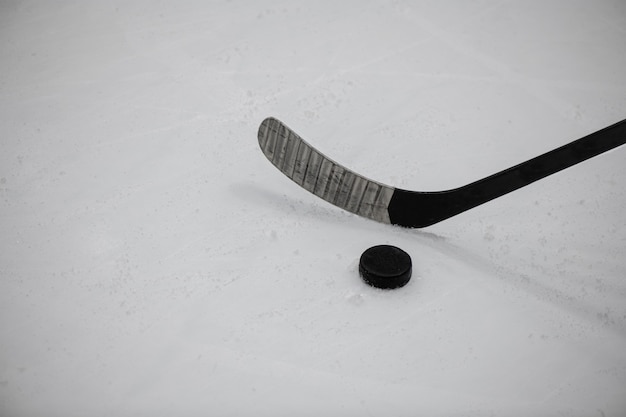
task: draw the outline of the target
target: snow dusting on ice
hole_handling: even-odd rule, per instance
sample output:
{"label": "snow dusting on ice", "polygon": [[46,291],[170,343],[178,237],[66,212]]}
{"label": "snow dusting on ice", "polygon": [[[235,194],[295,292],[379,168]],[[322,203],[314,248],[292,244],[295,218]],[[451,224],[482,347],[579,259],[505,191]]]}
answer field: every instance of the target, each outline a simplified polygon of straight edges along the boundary
{"label": "snow dusting on ice", "polygon": [[[267,162],[257,143],[257,127],[267,115],[281,119],[323,153],[368,178],[406,189],[432,191],[465,185],[626,118],[626,5],[618,1],[375,1],[49,2],[25,0],[0,3],[0,416],[323,416],[489,416],[620,416],[626,414],[626,149],[619,148],[427,229],[409,230],[373,222],[344,212],[298,187]],[[358,259],[366,248],[380,244],[394,244],[413,256],[413,278],[405,288],[388,292],[366,286],[358,276]]]}

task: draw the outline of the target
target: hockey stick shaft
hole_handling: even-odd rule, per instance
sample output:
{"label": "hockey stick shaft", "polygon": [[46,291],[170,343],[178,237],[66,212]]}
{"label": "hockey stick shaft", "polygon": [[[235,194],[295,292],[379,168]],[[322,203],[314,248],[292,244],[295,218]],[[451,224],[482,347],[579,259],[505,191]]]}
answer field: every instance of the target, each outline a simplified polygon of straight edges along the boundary
{"label": "hockey stick shaft", "polygon": [[439,222],[504,195],[591,158],[613,149],[626,143],[626,120],[624,120],[527,161],[462,187],[447,191],[427,193],[396,189],[388,207],[391,223],[411,227],[424,227]]}

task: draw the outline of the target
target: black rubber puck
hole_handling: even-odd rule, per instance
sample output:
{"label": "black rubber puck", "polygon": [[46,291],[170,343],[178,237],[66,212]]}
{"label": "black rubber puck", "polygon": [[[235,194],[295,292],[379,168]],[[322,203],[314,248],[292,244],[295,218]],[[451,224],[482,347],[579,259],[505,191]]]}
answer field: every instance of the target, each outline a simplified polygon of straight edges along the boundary
{"label": "black rubber puck", "polygon": [[359,272],[364,281],[371,286],[384,289],[392,289],[401,287],[407,284],[411,278],[412,270],[412,264],[410,256],[404,251],[394,246],[386,245],[380,245],[369,248],[362,254],[359,264]]}

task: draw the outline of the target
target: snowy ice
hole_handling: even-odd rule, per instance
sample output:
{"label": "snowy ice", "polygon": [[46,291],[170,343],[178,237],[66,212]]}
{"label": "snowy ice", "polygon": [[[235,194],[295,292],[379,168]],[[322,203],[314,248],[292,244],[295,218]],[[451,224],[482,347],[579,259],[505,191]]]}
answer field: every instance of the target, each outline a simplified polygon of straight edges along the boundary
{"label": "snowy ice", "polygon": [[[323,153],[371,179],[406,189],[432,191],[465,185],[626,118],[626,4],[622,1],[371,1],[51,2],[25,0],[0,3],[0,416],[416,416],[624,416],[626,406],[626,149],[617,149],[427,229],[409,230],[376,223],[346,213],[294,185],[267,161],[257,145],[257,127],[267,115],[281,119]],[[414,276],[406,287],[391,292],[370,288],[358,277],[357,262],[364,249],[379,244],[395,244],[413,256]]]}

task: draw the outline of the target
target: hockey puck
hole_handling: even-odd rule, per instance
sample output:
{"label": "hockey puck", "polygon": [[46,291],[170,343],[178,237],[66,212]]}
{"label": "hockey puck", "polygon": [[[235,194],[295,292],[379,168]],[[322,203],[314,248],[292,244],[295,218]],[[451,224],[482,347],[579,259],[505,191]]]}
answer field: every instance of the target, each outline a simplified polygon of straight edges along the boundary
{"label": "hockey puck", "polygon": [[359,264],[359,272],[364,281],[368,284],[374,287],[384,289],[392,289],[402,287],[408,283],[411,277],[412,269],[412,264],[410,256],[404,251],[394,246],[386,245],[380,245],[369,248],[362,254]]}

